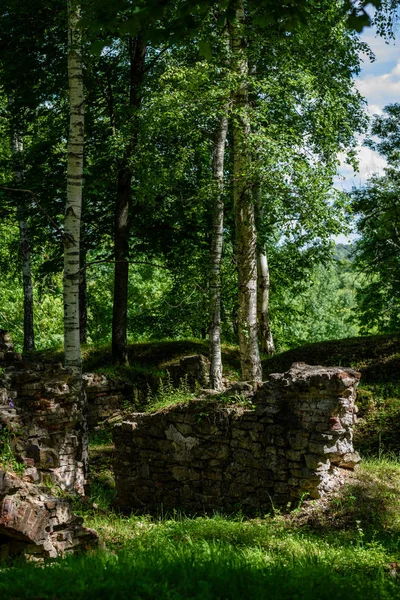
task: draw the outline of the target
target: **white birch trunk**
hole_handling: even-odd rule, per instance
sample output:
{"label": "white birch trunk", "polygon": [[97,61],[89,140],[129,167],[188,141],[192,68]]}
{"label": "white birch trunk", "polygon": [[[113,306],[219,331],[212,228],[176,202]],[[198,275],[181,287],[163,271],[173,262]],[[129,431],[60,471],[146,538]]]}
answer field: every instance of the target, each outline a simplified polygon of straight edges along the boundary
{"label": "white birch trunk", "polygon": [[233,103],[233,190],[235,213],[236,250],[238,273],[238,322],[239,346],[241,362],[242,378],[247,381],[258,382],[262,381],[262,373],[258,345],[257,308],[257,240],[255,224],[255,211],[251,179],[251,155],[249,146],[250,126],[248,111],[248,97],[247,86],[248,64],[245,39],[243,34],[245,15],[243,1],[239,0],[236,4],[236,16],[234,22],[230,23],[230,34],[233,72],[237,79],[236,89],[232,99]]}
{"label": "white birch trunk", "polygon": [[223,223],[224,213],[223,190],[225,146],[228,127],[228,118],[224,114],[219,124],[214,143],[212,165],[215,194],[214,198],[212,222],[211,249],[210,290],[210,329],[209,333],[210,341],[210,385],[212,389],[222,390],[222,368],[221,343],[221,264],[223,241]]}
{"label": "white birch trunk", "polygon": [[268,262],[265,247],[258,247],[258,316],[259,332],[261,349],[265,354],[270,355],[275,352],[274,342],[269,322],[269,299],[270,279]]}
{"label": "white birch trunk", "polygon": [[261,233],[262,229],[263,211],[261,186],[258,182],[255,193],[256,220],[257,224],[257,278],[258,282],[257,299],[257,313],[260,345],[261,349],[265,354],[270,355],[275,352],[275,347],[269,321],[269,303],[270,281],[270,276],[265,241]]}
{"label": "white birch trunk", "polygon": [[64,337],[65,365],[81,371],[80,335],[79,330],[79,289],[80,249],[80,234],[82,199],[83,171],[84,117],[84,102],[81,49],[82,42],[81,35],[81,29],[77,26],[80,14],[79,6],[72,0],[68,0],[68,69],[70,112],[70,122],[68,144],[67,182],[67,198],[64,223]]}

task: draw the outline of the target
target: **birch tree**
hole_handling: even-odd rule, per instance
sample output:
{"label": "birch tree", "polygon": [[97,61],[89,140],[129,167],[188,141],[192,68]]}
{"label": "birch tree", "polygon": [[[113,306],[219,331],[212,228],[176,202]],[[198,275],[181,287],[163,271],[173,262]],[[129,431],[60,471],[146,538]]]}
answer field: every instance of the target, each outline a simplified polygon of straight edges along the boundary
{"label": "birch tree", "polygon": [[211,244],[210,311],[210,384],[212,389],[222,390],[222,368],[221,345],[221,266],[223,239],[224,201],[223,202],[224,168],[225,146],[228,128],[228,118],[225,113],[221,118],[218,126],[214,142],[212,166],[214,185]]}
{"label": "birch tree", "polygon": [[81,370],[80,336],[79,329],[79,291],[80,269],[80,234],[82,203],[84,127],[84,99],[81,50],[82,42],[81,30],[78,26],[80,14],[79,6],[72,0],[68,0],[68,70],[70,113],[67,168],[67,197],[64,224],[64,339],[65,365]]}
{"label": "birch tree", "polygon": [[255,224],[255,211],[251,178],[251,152],[249,144],[250,130],[250,123],[248,111],[248,91],[247,87],[248,71],[248,60],[246,52],[246,42],[244,34],[245,18],[244,3],[240,0],[235,5],[235,17],[230,23],[229,28],[230,32],[232,69],[236,80],[236,88],[232,96],[233,114],[232,124],[233,136],[233,189],[235,220],[236,250],[238,277],[238,331],[242,378],[249,381],[260,382],[262,378],[262,372],[258,346],[257,309],[257,240]]}
{"label": "birch tree", "polygon": [[255,195],[257,230],[257,315],[259,335],[260,347],[265,354],[270,355],[275,352],[275,346],[270,324],[269,305],[270,283],[270,274],[265,240],[262,231],[262,215],[263,211],[262,200],[262,192],[260,182],[255,187]]}

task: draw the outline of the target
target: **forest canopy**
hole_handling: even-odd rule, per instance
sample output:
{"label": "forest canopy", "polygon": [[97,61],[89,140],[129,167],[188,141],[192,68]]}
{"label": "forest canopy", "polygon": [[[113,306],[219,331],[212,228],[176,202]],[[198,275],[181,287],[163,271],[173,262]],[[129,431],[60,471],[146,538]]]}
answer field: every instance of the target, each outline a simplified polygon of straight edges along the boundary
{"label": "forest canopy", "polygon": [[[125,362],[127,340],[196,337],[208,338],[217,389],[221,380],[220,342],[239,343],[244,379],[260,379],[259,347],[265,354],[313,341],[397,328],[396,250],[397,246],[397,193],[396,106],[372,125],[373,143],[391,164],[384,177],[373,177],[365,189],[350,195],[333,186],[340,158],[356,168],[358,135],[368,130],[365,103],[353,82],[360,70],[360,53],[374,57],[357,33],[371,24],[370,7],[375,6],[374,22],[381,33],[391,36],[396,2],[332,2],[328,0],[303,0],[289,3],[233,0],[219,3],[171,1],[112,2],[43,0],[38,9],[26,0],[3,1],[0,19],[0,196],[0,327],[12,331],[16,343],[25,350],[63,344],[74,351],[68,362],[79,364],[79,341],[96,345],[111,342],[114,359]],[[334,236],[350,232],[353,210],[358,222],[360,238],[355,248],[334,245]]]}

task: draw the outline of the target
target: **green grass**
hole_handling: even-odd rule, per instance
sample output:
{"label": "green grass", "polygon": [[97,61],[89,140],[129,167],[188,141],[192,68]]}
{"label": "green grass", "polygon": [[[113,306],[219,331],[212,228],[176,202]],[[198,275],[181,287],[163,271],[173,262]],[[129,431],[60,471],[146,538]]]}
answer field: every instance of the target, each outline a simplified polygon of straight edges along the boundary
{"label": "green grass", "polygon": [[293,362],[305,362],[312,365],[339,366],[352,367],[361,372],[362,381],[371,383],[382,382],[400,382],[400,333],[380,335],[330,340],[305,345],[279,354],[263,361],[263,370],[264,376],[274,372],[283,372],[289,369]]}
{"label": "green grass", "polygon": [[125,516],[114,511],[112,505],[114,488],[110,466],[112,447],[109,432],[96,432],[90,439],[92,497],[89,502],[75,500],[75,508],[84,518],[86,524],[98,531],[106,548],[94,552],[57,561],[44,567],[16,564],[10,568],[2,568],[0,576],[0,598],[7,600],[130,599],[147,600],[158,599],[239,600],[248,599],[285,600],[386,600],[400,598],[400,578],[397,573],[400,556],[400,461],[383,456],[365,461],[355,474],[349,475],[346,485],[327,501],[305,502],[288,514],[274,513],[247,520],[240,514],[189,518],[182,514],[163,515],[161,507],[159,517],[136,514]]}
{"label": "green grass", "polygon": [[[264,362],[264,373],[288,370],[292,362],[301,361],[316,364],[351,366],[363,372],[359,400],[361,418],[356,433],[355,447],[368,457],[354,474],[349,473],[344,487],[327,500],[304,502],[287,514],[262,515],[253,519],[245,519],[240,515],[188,518],[182,514],[164,515],[161,506],[158,518],[145,515],[124,516],[112,510],[115,489],[111,468],[113,448],[109,432],[98,432],[90,437],[91,473],[90,477],[91,499],[83,501],[75,500],[75,508],[83,516],[87,525],[98,530],[106,549],[54,562],[44,568],[17,564],[0,572],[0,598],[5,600],[34,599],[38,600],[87,599],[193,599],[340,600],[386,600],[400,598],[400,464],[399,451],[400,383],[396,365],[399,360],[400,335],[351,339],[313,344],[283,353]],[[169,363],[186,354],[207,353],[203,342],[167,342],[130,345],[132,367],[130,373],[145,380],[166,371]],[[174,390],[166,378],[157,393],[150,394],[149,410],[158,410],[171,403],[188,400],[185,389]],[[118,374],[105,350],[86,349],[84,368]],[[237,351],[230,348],[227,366],[235,377]]]}
{"label": "green grass", "polygon": [[17,461],[14,451],[13,446],[13,442],[15,438],[15,434],[8,429],[5,425],[0,425],[0,467],[7,471],[11,471],[19,475],[23,475],[25,470],[25,465],[22,463]]}
{"label": "green grass", "polygon": [[191,391],[186,379],[181,381],[179,386],[175,387],[168,372],[166,377],[160,380],[157,392],[153,392],[149,387],[145,405],[146,412],[154,412],[181,403],[188,402],[196,396],[196,393]]}
{"label": "green grass", "polygon": [[201,517],[190,519],[177,515],[172,518],[153,519],[145,516],[123,517],[112,512],[107,515],[94,511],[86,514],[87,523],[99,531],[109,550],[56,562],[44,570],[33,566],[16,566],[2,571],[0,579],[0,597],[10,599],[62,599],[97,598],[180,599],[193,598],[205,600],[220,599],[264,598],[281,600],[304,599],[310,600],[400,598],[400,588],[397,578],[392,576],[393,565],[399,558],[399,543],[391,539],[381,540],[368,531],[364,532],[358,522],[344,532],[315,532],[311,528],[279,515],[244,521],[240,516],[229,518],[217,515],[212,518]]}
{"label": "green grass", "polygon": [[359,408],[359,420],[355,430],[355,437],[354,441],[355,447],[364,455],[379,456],[388,452],[394,455],[400,456],[400,383],[373,383],[365,384],[361,383],[357,396],[357,404]]}

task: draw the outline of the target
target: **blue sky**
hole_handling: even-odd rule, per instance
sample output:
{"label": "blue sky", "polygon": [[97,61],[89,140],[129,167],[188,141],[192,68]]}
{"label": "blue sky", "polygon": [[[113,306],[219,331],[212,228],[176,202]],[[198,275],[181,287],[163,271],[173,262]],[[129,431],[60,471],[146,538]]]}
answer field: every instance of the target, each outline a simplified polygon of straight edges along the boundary
{"label": "blue sky", "polygon": [[[384,107],[388,104],[400,101],[400,39],[386,43],[382,37],[377,36],[374,28],[366,28],[360,38],[368,44],[377,58],[372,64],[367,56],[363,56],[362,71],[355,83],[358,89],[368,102],[366,109],[369,115],[381,114]],[[340,175],[345,178],[336,182],[339,188],[350,189],[354,186],[359,187],[365,183],[369,175],[378,172],[382,172],[386,161],[376,153],[362,145],[363,136],[360,140],[359,153],[359,172],[355,174],[349,166],[340,167]]]}
{"label": "blue sky", "polygon": [[[397,33],[397,40],[392,40],[387,44],[383,38],[376,36],[375,28],[366,28],[361,36],[362,40],[368,43],[376,58],[372,64],[367,56],[363,56],[361,75],[356,79],[355,84],[360,92],[367,100],[366,110],[368,115],[381,114],[386,105],[400,101],[400,32]],[[375,152],[363,146],[362,142],[365,136],[361,136],[359,146],[359,169],[356,174],[351,167],[343,164],[339,169],[339,176],[335,183],[337,188],[350,190],[354,187],[359,187],[365,184],[369,176],[375,173],[382,173],[387,162]],[[339,243],[347,243],[353,241],[357,237],[353,234],[335,236],[334,240]]]}

